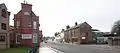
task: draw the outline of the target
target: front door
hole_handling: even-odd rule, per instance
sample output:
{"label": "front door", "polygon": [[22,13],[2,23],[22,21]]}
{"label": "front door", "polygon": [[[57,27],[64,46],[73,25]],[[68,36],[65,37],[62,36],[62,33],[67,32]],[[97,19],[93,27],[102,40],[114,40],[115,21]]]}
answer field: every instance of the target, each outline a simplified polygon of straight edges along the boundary
{"label": "front door", "polygon": [[17,37],[17,42],[15,43],[20,44],[21,36],[20,34],[17,34],[17,35],[16,39]]}

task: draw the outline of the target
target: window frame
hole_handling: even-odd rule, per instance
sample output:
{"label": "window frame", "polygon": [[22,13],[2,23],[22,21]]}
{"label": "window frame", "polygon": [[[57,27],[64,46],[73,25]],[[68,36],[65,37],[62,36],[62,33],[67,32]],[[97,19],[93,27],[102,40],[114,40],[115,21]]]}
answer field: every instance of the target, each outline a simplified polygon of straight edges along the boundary
{"label": "window frame", "polygon": [[1,23],[1,29],[6,30],[7,30],[7,24],[5,23]]}
{"label": "window frame", "polygon": [[7,14],[5,13],[7,13],[5,9],[2,9],[2,12],[1,16],[5,18],[7,18]]}
{"label": "window frame", "polygon": [[20,26],[20,21],[18,19],[16,22],[17,28],[21,27]]}
{"label": "window frame", "polygon": [[37,29],[37,22],[35,21],[33,21],[33,29]]}
{"label": "window frame", "polygon": [[[5,42],[6,40],[6,35],[8,34],[0,34],[0,42]],[[5,39],[1,41],[1,37],[1,36],[5,37],[3,38],[2,39]]]}

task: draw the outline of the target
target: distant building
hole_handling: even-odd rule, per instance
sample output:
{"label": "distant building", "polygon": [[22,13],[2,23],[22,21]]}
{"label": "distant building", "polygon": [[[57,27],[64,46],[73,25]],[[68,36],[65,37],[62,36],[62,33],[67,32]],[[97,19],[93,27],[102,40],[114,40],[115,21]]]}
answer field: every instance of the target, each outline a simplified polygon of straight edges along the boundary
{"label": "distant building", "polygon": [[76,21],[75,26],[71,27],[70,26],[66,26],[66,30],[64,32],[64,36],[65,42],[69,42],[68,43],[70,42],[80,44],[84,44],[91,43],[92,39],[92,28],[91,30],[92,27],[86,22],[80,23],[82,24],[77,24],[77,23]]}
{"label": "distant building", "polygon": [[107,44],[108,43],[108,39],[109,35],[108,37],[109,32],[104,32],[96,31],[92,31],[93,39],[93,43],[102,44]]}
{"label": "distant building", "polygon": [[61,32],[58,32],[60,33],[56,35],[58,36],[56,36],[54,41],[56,42],[63,43],[64,43],[64,30],[63,28]]}
{"label": "distant building", "polygon": [[7,8],[5,4],[3,3],[4,4],[0,4],[0,49],[9,48],[10,44],[10,42],[9,39],[10,41],[9,36],[9,20],[10,12],[7,11]]}
{"label": "distant building", "polygon": [[108,41],[108,45],[113,46],[120,46],[120,36],[116,34],[109,34]]}
{"label": "distant building", "polygon": [[[35,14],[32,10],[32,5],[30,4],[25,3],[21,3],[21,9],[18,13],[14,15],[14,31],[15,29],[14,33],[15,31],[16,40],[16,44],[18,44],[28,46],[32,46],[33,41],[34,43],[39,42],[40,42],[40,39],[42,36],[41,37],[42,31],[39,30],[40,25],[39,22],[39,16],[35,15]],[[37,37],[32,35],[34,34],[37,35],[39,35],[39,38],[38,36],[39,41],[32,40],[33,37]]]}

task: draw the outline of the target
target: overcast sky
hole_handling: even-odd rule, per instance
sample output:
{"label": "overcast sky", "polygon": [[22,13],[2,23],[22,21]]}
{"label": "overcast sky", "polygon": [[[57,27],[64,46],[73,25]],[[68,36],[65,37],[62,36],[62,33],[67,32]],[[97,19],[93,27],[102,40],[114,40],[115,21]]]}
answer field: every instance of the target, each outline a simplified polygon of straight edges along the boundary
{"label": "overcast sky", "polygon": [[[54,36],[54,33],[57,32],[61,31],[61,29],[66,27],[66,25],[74,26],[74,22],[78,22],[78,24],[85,21],[93,27],[91,28],[98,29],[101,31],[105,31],[104,32],[110,31],[111,28],[113,23],[118,20],[120,19],[120,0],[26,0],[28,3],[33,5],[33,11],[34,11],[36,15],[40,16],[40,26],[41,24],[40,29],[44,30],[43,31],[43,35],[46,36]],[[5,3],[8,9],[11,13],[10,20],[10,25],[13,25],[13,14],[16,14],[19,10],[20,12],[21,7],[21,3],[23,3],[23,0],[0,0],[0,3]]]}

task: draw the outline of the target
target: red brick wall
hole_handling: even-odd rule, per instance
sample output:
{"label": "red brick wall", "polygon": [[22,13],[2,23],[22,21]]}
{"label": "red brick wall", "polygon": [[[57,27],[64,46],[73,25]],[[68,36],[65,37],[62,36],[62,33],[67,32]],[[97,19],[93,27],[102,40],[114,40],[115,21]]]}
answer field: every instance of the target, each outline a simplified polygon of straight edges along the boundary
{"label": "red brick wall", "polygon": [[[24,15],[24,12],[30,12],[28,13],[32,12],[32,5],[30,4],[24,4],[22,3],[21,9],[22,8],[20,12],[17,13],[14,17],[14,22],[15,30],[15,34],[18,35],[16,33],[27,34],[33,34],[33,26],[30,27],[29,28],[28,23],[30,23],[30,21],[28,21],[32,18],[30,16]],[[29,39],[21,39],[20,42],[21,46],[22,45],[32,46],[32,39],[27,40]],[[32,19],[32,21],[35,20],[37,21],[37,30],[36,28],[38,35],[39,33],[39,17],[33,14]],[[17,30],[16,24],[17,26],[17,22],[15,22],[19,20],[20,22],[20,26]],[[33,21],[32,24],[33,25]]]}
{"label": "red brick wall", "polygon": [[21,3],[21,7],[23,11],[31,11],[32,9],[32,5],[31,4],[27,4]]}
{"label": "red brick wall", "polygon": [[30,39],[23,39],[20,41],[21,45],[28,46],[32,46],[32,42],[31,44],[32,40]]}

